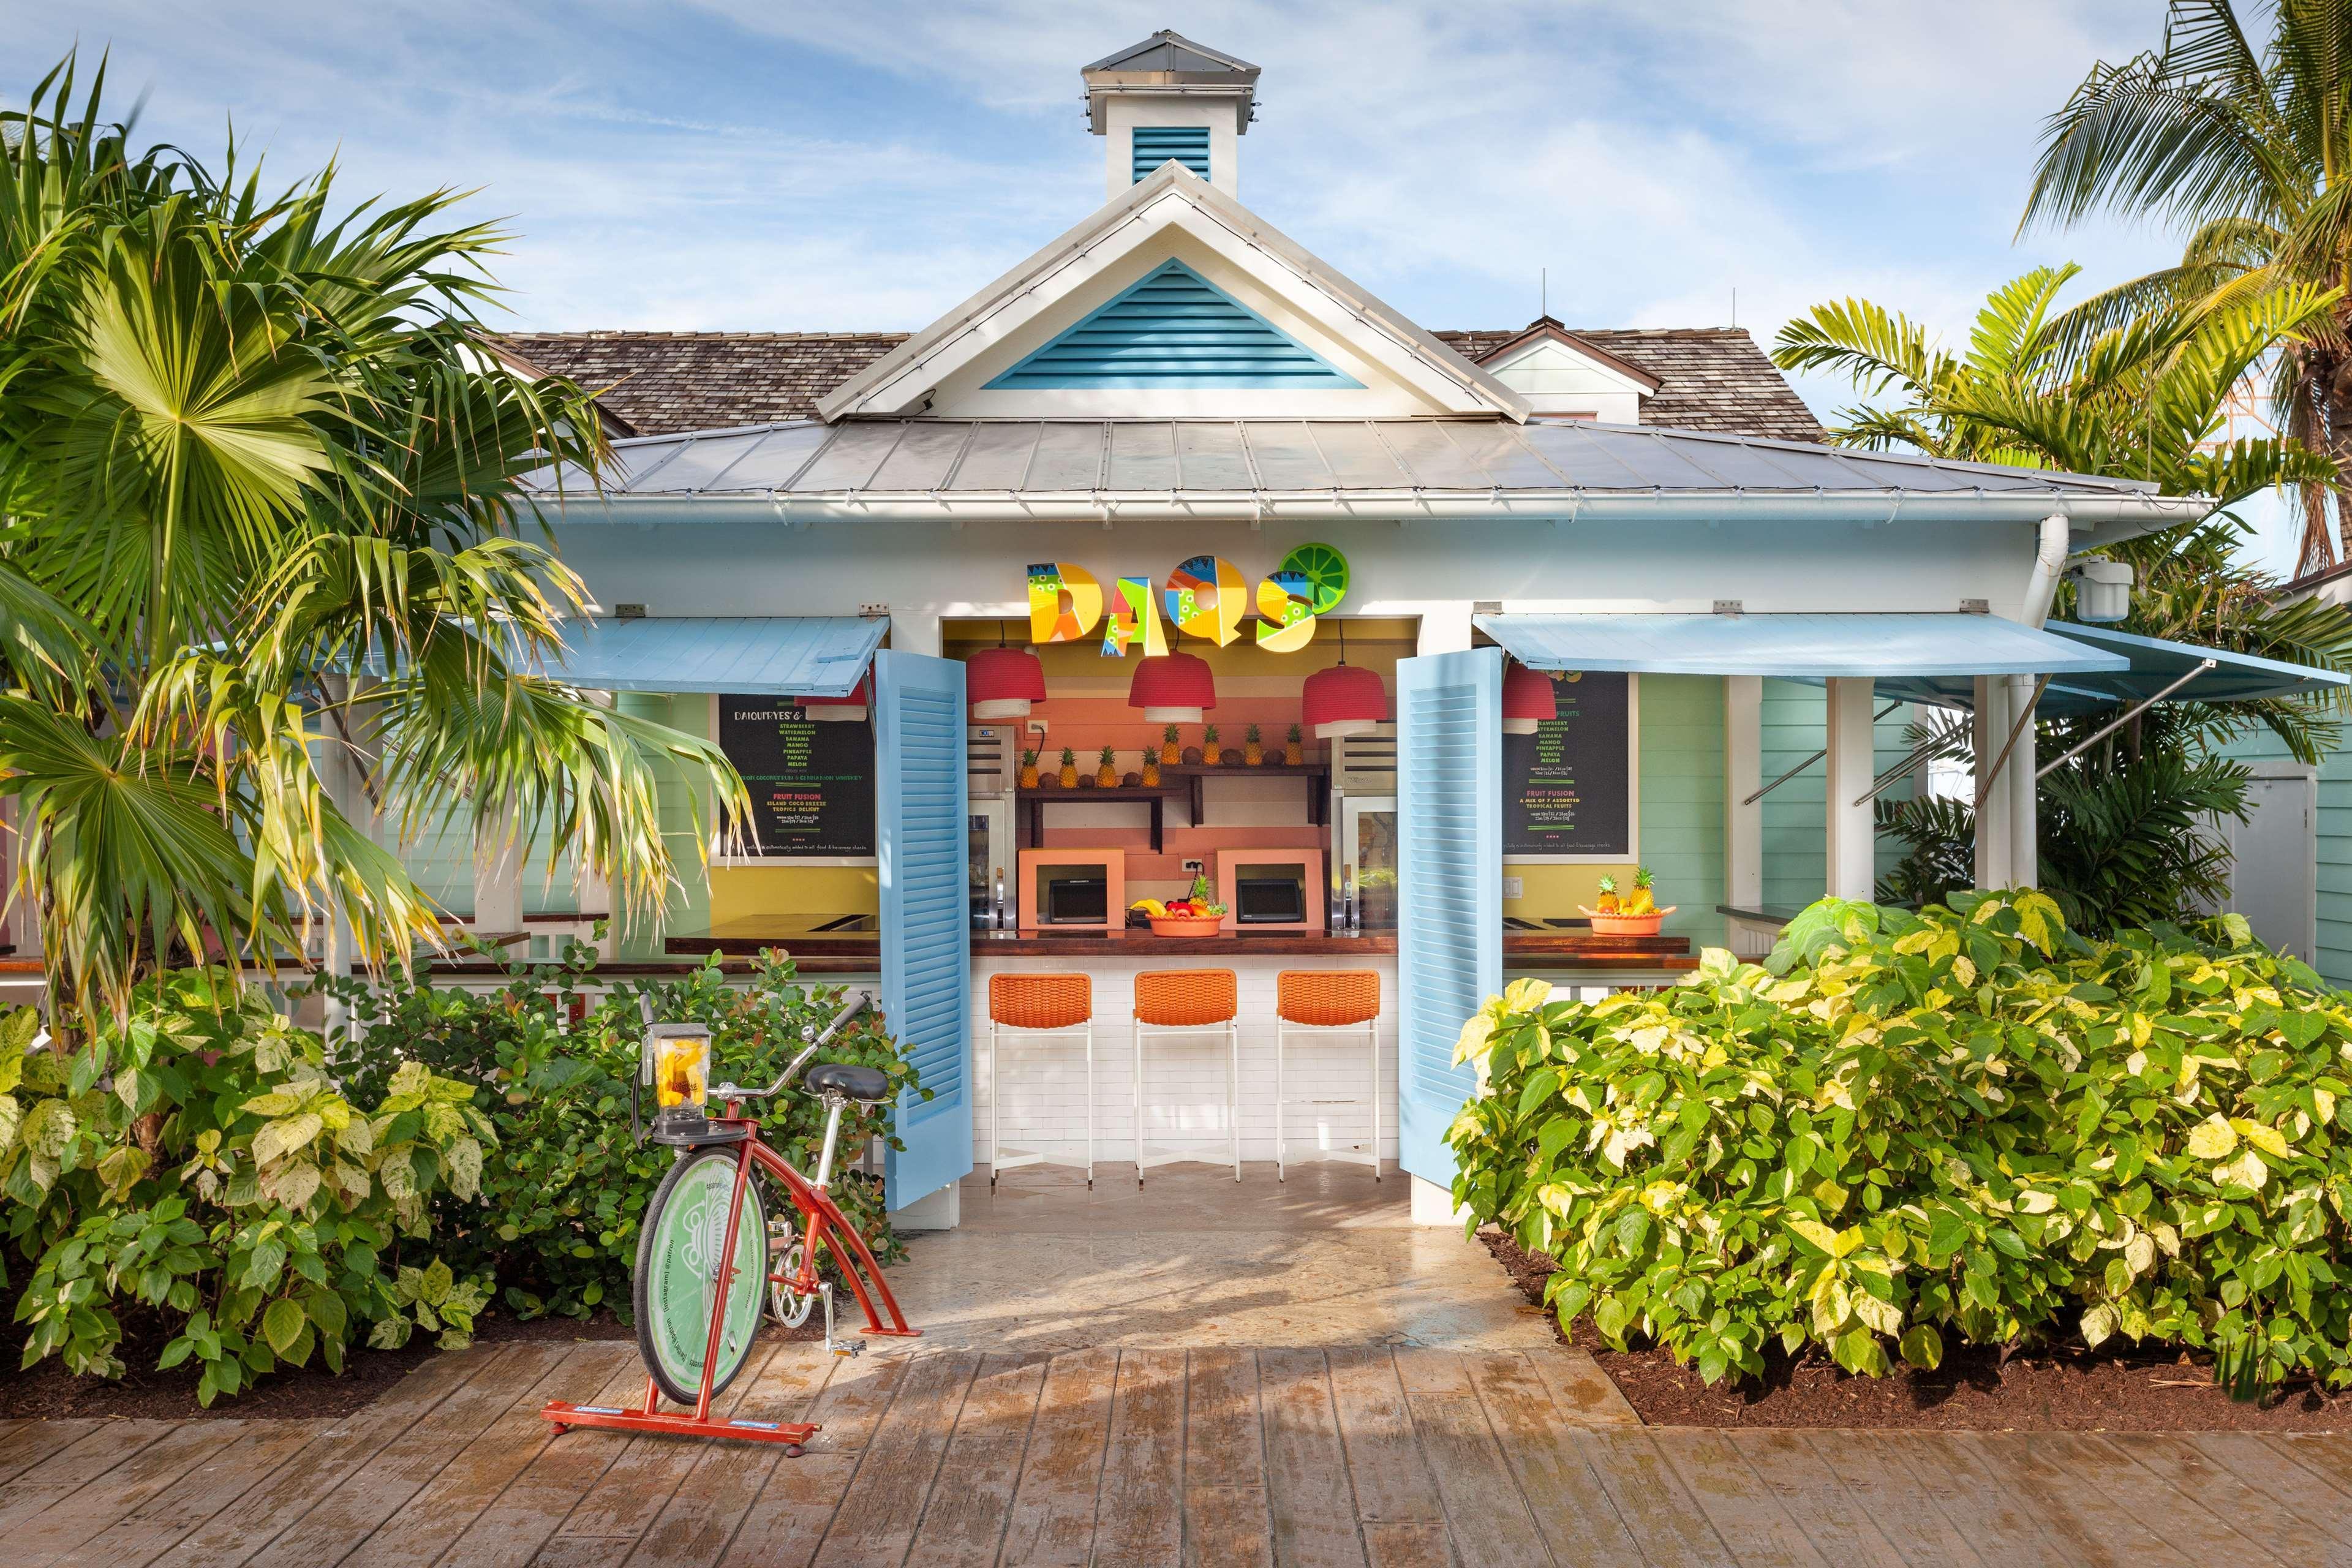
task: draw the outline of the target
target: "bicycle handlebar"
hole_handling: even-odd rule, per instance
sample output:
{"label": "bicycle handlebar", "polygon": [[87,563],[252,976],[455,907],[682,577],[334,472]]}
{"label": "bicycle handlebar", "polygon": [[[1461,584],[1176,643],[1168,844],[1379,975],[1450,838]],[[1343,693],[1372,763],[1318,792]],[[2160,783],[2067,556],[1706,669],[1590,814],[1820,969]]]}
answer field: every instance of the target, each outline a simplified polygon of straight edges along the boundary
{"label": "bicycle handlebar", "polygon": [[713,1086],[709,1092],[714,1099],[739,1100],[771,1098],[780,1094],[819,1050],[831,1042],[841,1030],[875,1003],[871,992],[861,992],[819,1032],[814,1025],[804,1025],[800,1032],[804,1046],[772,1084],[763,1089],[750,1089],[725,1083]]}

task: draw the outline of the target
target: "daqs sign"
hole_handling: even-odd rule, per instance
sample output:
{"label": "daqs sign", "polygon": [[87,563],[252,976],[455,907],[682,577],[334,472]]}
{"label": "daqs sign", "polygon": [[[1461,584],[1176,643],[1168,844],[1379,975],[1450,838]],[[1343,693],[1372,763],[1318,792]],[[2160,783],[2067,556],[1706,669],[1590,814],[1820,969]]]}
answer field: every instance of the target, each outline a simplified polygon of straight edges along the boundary
{"label": "daqs sign", "polygon": [[[1031,564],[1027,575],[1033,643],[1080,642],[1103,627],[1101,653],[1123,658],[1131,645],[1147,657],[1168,651],[1162,615],[1183,634],[1223,647],[1235,641],[1252,602],[1242,572],[1231,563],[1215,555],[1198,555],[1175,567],[1156,595],[1149,578],[1121,576],[1108,595],[1101,582],[1081,566],[1061,562]],[[1294,548],[1255,588],[1255,644],[1272,652],[1294,652],[1313,641],[1318,617],[1332,613],[1347,595],[1349,570],[1344,555],[1329,544],[1308,543]]]}

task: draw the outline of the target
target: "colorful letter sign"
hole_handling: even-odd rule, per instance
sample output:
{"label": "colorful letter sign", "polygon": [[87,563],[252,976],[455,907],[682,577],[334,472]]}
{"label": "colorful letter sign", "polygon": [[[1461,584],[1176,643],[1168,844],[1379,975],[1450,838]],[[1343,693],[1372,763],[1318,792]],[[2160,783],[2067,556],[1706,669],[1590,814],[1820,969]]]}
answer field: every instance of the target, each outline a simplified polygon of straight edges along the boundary
{"label": "colorful letter sign", "polygon": [[[1149,578],[1121,576],[1108,600],[1097,578],[1081,567],[1066,563],[1033,563],[1027,568],[1033,643],[1081,641],[1103,623],[1102,655],[1119,658],[1137,644],[1147,658],[1168,651],[1160,607],[1183,634],[1225,647],[1234,642],[1251,606],[1244,575],[1233,563],[1212,553],[1189,558],[1170,574],[1157,604]],[[1294,547],[1255,590],[1256,644],[1269,651],[1287,653],[1309,646],[1319,617],[1333,613],[1348,593],[1350,570],[1341,552],[1319,542]]]}
{"label": "colorful letter sign", "polygon": [[1104,657],[1124,657],[1129,644],[1139,642],[1144,657],[1160,656],[1167,651],[1164,631],[1150,583],[1146,577],[1119,577],[1117,595],[1105,625],[1105,636],[1101,650]]}
{"label": "colorful letter sign", "polygon": [[1234,640],[1247,606],[1244,577],[1232,563],[1211,554],[1191,558],[1174,570],[1167,581],[1165,591],[1169,616],[1185,633],[1224,647]]}
{"label": "colorful letter sign", "polygon": [[1102,616],[1103,595],[1098,582],[1084,569],[1066,563],[1031,563],[1027,573],[1031,619],[1031,641],[1038,644],[1078,641],[1089,635]]}

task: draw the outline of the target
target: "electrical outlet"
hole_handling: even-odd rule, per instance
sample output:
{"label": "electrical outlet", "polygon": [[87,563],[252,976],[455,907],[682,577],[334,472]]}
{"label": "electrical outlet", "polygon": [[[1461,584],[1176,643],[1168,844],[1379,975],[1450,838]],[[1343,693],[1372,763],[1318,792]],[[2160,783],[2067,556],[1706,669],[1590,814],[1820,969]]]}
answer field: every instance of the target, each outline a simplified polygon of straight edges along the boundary
{"label": "electrical outlet", "polygon": [[1187,858],[1181,864],[1186,873],[1197,876],[1203,872],[1204,861],[1197,858]]}
{"label": "electrical outlet", "polygon": [[1027,733],[1042,735],[1047,732],[1047,721],[1041,719],[1031,719],[1026,721],[1025,727]]}
{"label": "electrical outlet", "polygon": [[1520,877],[1505,877],[1501,879],[1502,896],[1506,900],[1521,899],[1524,895],[1524,879]]}

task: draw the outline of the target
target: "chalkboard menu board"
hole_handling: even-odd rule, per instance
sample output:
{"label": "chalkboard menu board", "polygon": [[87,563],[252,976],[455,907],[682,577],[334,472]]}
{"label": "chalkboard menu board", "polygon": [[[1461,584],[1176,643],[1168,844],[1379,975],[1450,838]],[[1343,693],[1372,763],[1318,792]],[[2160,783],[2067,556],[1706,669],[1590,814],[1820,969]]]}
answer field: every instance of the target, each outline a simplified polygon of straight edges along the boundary
{"label": "chalkboard menu board", "polygon": [[744,780],[752,801],[757,855],[774,858],[864,858],[876,854],[875,733],[871,721],[811,721],[803,708],[773,696],[721,695],[719,699],[719,744]]}
{"label": "chalkboard menu board", "polygon": [[1540,722],[1535,734],[1502,737],[1505,855],[1569,855],[1633,858],[1631,678],[1622,672],[1587,672],[1556,680],[1557,718]]}

